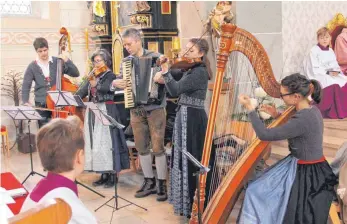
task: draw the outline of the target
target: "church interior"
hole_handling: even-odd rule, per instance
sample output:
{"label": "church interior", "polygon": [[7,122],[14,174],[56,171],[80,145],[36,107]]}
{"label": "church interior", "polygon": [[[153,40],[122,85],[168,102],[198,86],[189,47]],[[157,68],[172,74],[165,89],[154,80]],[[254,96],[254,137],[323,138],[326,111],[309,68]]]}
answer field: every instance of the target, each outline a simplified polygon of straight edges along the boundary
{"label": "church interior", "polygon": [[[347,1],[60,1],[13,1],[0,2],[1,36],[1,84],[0,223],[245,223],[282,223],[287,219],[297,178],[291,180],[292,187],[285,199],[270,195],[266,206],[254,203],[251,192],[259,184],[263,177],[290,158],[298,162],[293,172],[299,172],[299,167],[326,163],[334,181],[329,191],[329,198],[322,198],[328,205],[317,208],[317,214],[305,209],[301,222],[295,219],[294,223],[347,223],[347,90]],[[41,139],[50,134],[48,129],[54,125],[64,127],[67,113],[79,117],[84,143],[83,161],[84,167],[71,184],[76,188],[76,201],[70,203],[63,197],[47,204],[43,200],[24,212],[24,207],[32,203],[49,176],[51,164],[44,164],[44,149],[65,144],[53,138]],[[280,137],[281,130],[268,140],[259,132],[288,127],[308,111],[300,108],[306,105],[317,110],[316,116],[309,115],[290,137]],[[160,116],[146,109],[154,86],[163,86],[164,96],[155,107],[163,109],[164,125],[155,126]],[[147,72],[154,81],[161,74],[156,84],[150,84],[144,92],[136,92],[140,82],[134,81],[142,62],[153,66]],[[54,108],[36,102],[40,94],[38,75],[43,76],[49,89],[44,90],[44,101],[48,92]],[[98,99],[102,81],[112,73],[105,97],[112,95],[105,103],[93,102],[92,98]],[[51,111],[52,118],[63,117],[65,121],[40,125],[40,111]],[[39,49],[47,49],[49,53],[47,76],[41,64]],[[136,99],[146,94],[146,103],[130,104],[127,91],[136,91],[130,96]],[[148,115],[142,124],[148,128],[139,134],[139,121],[134,120],[142,112]],[[163,126],[163,133],[160,142],[161,152],[156,151],[156,130]],[[182,77],[174,77],[174,67],[165,72],[165,64],[176,65],[183,73]],[[281,200],[289,202],[280,204],[284,209],[267,211],[260,207],[275,207]],[[98,63],[104,63],[107,68],[100,77],[96,74]],[[185,55],[192,55],[197,48],[199,62],[188,60]],[[275,181],[271,186],[279,192],[284,185]],[[253,219],[245,215],[247,211],[263,215],[264,220],[255,214]],[[76,75],[66,74],[71,65],[78,70]],[[117,85],[118,78],[127,83],[123,91]],[[194,82],[186,80],[195,75],[194,71],[200,71],[200,75]],[[289,91],[303,81],[303,90]],[[177,59],[183,59],[190,67],[182,68]],[[253,115],[257,117],[263,128],[256,128]],[[51,179],[48,189],[61,186]],[[148,52],[159,56],[140,60]],[[34,66],[43,73],[29,75]],[[286,84],[291,76],[300,77],[291,84]],[[109,154],[95,154],[98,146]],[[77,150],[74,168],[79,167],[79,155]],[[72,86],[72,90],[66,90],[60,80]],[[128,70],[133,83],[124,81]],[[88,210],[88,215],[81,219],[77,214]],[[34,45],[39,38],[49,45]],[[266,212],[281,214],[267,219]],[[84,87],[91,93],[78,95]],[[129,57],[133,64],[132,70],[127,68]],[[245,103],[241,103],[240,94],[246,94]],[[142,55],[136,55],[133,50],[137,46]],[[52,74],[57,85],[50,86]],[[72,113],[62,111],[76,106]],[[138,40],[132,39],[138,34],[142,37]],[[314,152],[314,144],[321,154]],[[58,64],[51,75],[54,63]],[[153,73],[155,66],[161,70]],[[74,132],[67,139],[74,139]],[[177,95],[171,90],[177,87]],[[145,159],[151,165],[145,166]]]}

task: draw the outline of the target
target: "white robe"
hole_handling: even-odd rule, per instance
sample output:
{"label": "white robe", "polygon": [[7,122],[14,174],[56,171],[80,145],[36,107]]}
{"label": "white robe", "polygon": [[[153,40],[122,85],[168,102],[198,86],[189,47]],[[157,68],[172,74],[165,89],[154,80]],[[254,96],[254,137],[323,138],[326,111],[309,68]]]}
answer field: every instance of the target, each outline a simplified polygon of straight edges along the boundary
{"label": "white robe", "polygon": [[[303,67],[305,75],[310,79],[315,79],[321,83],[322,88],[325,88],[334,84],[338,84],[342,88],[347,82],[347,76],[343,75],[338,64],[334,51],[330,48],[326,51],[321,50],[319,46],[315,45],[311,50],[308,56],[305,58]],[[332,76],[327,74],[327,70],[331,70],[340,72],[339,76]]]}
{"label": "white robe", "polygon": [[72,216],[68,224],[96,224],[97,222],[95,216],[87,209],[83,203],[78,197],[71,189],[64,187],[61,187],[54,189],[49,192],[37,202],[37,203],[30,198],[30,193],[27,197],[23,204],[22,209],[21,207],[21,212],[24,212],[34,207],[38,204],[44,203],[55,198],[60,198],[64,200],[67,204],[69,204],[72,210]]}

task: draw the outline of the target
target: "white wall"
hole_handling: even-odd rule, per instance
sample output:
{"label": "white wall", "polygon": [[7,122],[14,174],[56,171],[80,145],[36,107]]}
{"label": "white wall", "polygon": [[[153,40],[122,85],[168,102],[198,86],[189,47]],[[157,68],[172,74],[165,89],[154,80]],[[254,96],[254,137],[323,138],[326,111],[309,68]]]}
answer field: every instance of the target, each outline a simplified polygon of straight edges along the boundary
{"label": "white wall", "polygon": [[313,46],[317,43],[316,36],[316,31],[321,27],[325,26],[337,13],[341,13],[347,18],[347,1],[297,1],[293,2],[286,1],[282,3],[282,37],[284,74],[287,75],[301,70],[303,60]]}
{"label": "white wall", "polygon": [[[22,71],[23,73],[30,62],[36,58],[36,53],[32,45],[33,42],[36,37],[44,37],[49,41],[50,55],[56,56],[58,51],[58,42],[61,37],[59,30],[63,25],[67,28],[71,35],[72,59],[83,75],[85,71],[86,54],[84,29],[89,25],[89,13],[86,2],[78,1],[63,2],[51,1],[42,2],[32,1],[33,12],[30,16],[2,16],[1,21],[1,62],[0,69],[2,78],[10,70]],[[8,126],[10,139],[13,141],[16,137],[13,123],[9,117],[5,112],[1,111],[1,124]],[[7,97],[1,96],[1,105],[14,105],[13,101]],[[35,134],[37,127],[37,123],[32,121],[32,130]],[[90,39],[90,49],[94,48],[92,41]],[[33,102],[33,96],[30,101]]]}

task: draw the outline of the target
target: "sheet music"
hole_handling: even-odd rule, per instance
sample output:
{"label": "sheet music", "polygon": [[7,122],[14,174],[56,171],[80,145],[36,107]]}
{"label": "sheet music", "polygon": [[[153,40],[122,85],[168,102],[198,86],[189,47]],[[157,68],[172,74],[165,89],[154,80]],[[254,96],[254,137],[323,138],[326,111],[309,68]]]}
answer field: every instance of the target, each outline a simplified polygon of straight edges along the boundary
{"label": "sheet music", "polygon": [[25,106],[6,106],[0,108],[5,111],[9,116],[15,120],[39,120],[43,119],[40,115],[33,107]]}
{"label": "sheet music", "polygon": [[97,105],[92,102],[85,102],[84,104],[89,108],[102,123],[103,124],[108,126],[112,125],[110,121],[104,116],[103,116],[101,112],[98,108]]}
{"label": "sheet music", "polygon": [[79,106],[71,92],[63,91],[47,91],[47,92],[50,96],[54,102],[56,106]]}
{"label": "sheet music", "polygon": [[103,125],[110,126],[115,126],[120,129],[124,128],[125,126],[119,123],[113,118],[107,114],[107,111],[100,110],[97,106],[97,105],[92,102],[85,102],[84,104],[89,108],[102,123]]}
{"label": "sheet music", "polygon": [[85,107],[85,105],[83,101],[79,95],[73,95],[73,96],[75,100],[78,105],[78,107]]}

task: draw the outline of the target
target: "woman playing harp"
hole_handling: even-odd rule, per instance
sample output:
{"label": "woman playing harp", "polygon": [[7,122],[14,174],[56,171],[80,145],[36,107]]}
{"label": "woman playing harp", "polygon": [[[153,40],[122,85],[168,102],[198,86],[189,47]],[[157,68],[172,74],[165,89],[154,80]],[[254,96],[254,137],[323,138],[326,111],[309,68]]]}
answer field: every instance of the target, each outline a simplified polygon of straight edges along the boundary
{"label": "woman playing harp", "polygon": [[254,129],[259,139],[265,141],[274,141],[288,139],[290,154],[285,158],[277,163],[266,171],[262,176],[250,183],[247,189],[242,210],[239,219],[239,223],[327,223],[330,206],[334,195],[334,186],[336,183],[336,177],[323,155],[323,120],[318,108],[310,105],[311,96],[316,103],[319,103],[321,98],[321,85],[315,80],[308,80],[305,76],[298,74],[294,74],[284,78],[281,83],[280,93],[282,98],[286,105],[291,106],[295,106],[297,112],[284,124],[278,127],[272,128],[266,128],[256,113],[255,109],[250,100],[249,96],[242,94],[239,97],[239,101],[246,109]]}
{"label": "woman playing harp", "polygon": [[[186,216],[190,216],[196,182],[193,174],[195,170],[194,166],[181,151],[186,151],[193,155],[197,160],[201,160],[203,146],[203,142],[205,135],[207,123],[207,116],[204,107],[208,82],[211,73],[207,63],[198,63],[185,72],[180,80],[176,81],[172,76],[179,76],[176,70],[168,70],[168,65],[165,63],[161,65],[162,71],[157,73],[154,79],[160,83],[165,83],[166,88],[172,96],[179,96],[178,109],[175,120],[173,139],[173,145],[170,176],[171,182],[169,194],[169,201],[174,207],[175,213]],[[207,60],[206,55],[209,49],[207,41],[203,39],[191,38],[186,47],[187,51],[184,55],[187,59],[202,58],[203,62]]]}

